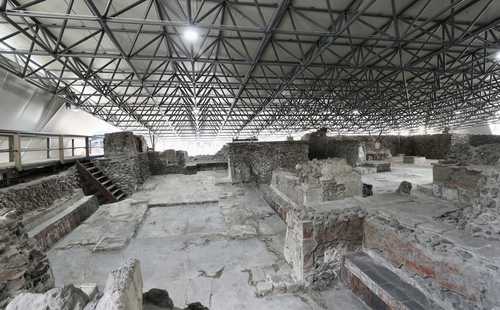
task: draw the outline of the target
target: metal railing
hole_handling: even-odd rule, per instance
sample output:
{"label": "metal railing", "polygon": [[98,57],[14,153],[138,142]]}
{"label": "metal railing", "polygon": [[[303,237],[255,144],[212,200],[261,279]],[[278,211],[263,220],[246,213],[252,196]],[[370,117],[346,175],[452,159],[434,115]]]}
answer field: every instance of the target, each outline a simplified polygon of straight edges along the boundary
{"label": "metal railing", "polygon": [[95,157],[103,155],[103,136],[65,135],[56,134],[3,130],[0,129],[0,168],[15,168],[20,171],[26,167],[43,163],[67,163],[78,159]]}

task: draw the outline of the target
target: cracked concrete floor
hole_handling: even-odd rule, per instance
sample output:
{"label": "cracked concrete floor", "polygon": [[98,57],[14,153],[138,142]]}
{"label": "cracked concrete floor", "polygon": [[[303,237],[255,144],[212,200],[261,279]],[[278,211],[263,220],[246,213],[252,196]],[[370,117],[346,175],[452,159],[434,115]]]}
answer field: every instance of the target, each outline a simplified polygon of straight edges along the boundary
{"label": "cracked concrete floor", "polygon": [[[141,262],[145,290],[155,287],[167,289],[178,308],[190,302],[200,301],[214,310],[247,309],[286,309],[290,310],[309,309],[345,310],[352,309],[368,309],[345,288],[338,288],[320,293],[276,294],[257,298],[254,286],[249,284],[249,270],[272,268],[286,272],[290,268],[283,259],[282,254],[286,226],[260,196],[259,192],[252,186],[237,186],[226,183],[226,171],[208,171],[189,176],[181,175],[167,175],[150,178],[142,190],[130,198],[138,200],[147,200],[151,203],[135,233],[122,248],[101,245],[98,250],[85,244],[85,230],[76,230],[62,240],[48,253],[58,286],[70,283],[94,282],[102,286],[108,272],[130,257],[137,257]],[[111,221],[98,221],[89,219],[85,229],[92,229],[91,225],[96,225],[95,232],[104,232],[113,240],[113,234],[123,234],[122,230],[110,225]],[[123,207],[124,212],[135,213],[134,204]],[[74,242],[79,239],[83,240],[81,246]],[[121,220],[130,218],[122,215]],[[70,242],[72,246],[64,246]]]}

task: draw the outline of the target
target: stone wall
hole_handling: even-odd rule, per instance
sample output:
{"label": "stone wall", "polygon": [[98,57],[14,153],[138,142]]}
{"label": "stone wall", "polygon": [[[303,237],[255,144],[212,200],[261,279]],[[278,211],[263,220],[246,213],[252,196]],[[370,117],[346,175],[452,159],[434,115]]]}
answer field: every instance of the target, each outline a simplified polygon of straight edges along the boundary
{"label": "stone wall", "polygon": [[141,153],[143,147],[141,138],[136,138],[132,132],[127,132],[119,132],[109,133],[105,134],[103,144],[104,142],[104,157],[116,157],[125,156],[132,157],[136,155],[137,153]]}
{"label": "stone wall", "polygon": [[480,165],[494,165],[499,164],[500,156],[500,143],[486,144],[477,146],[473,146],[468,143],[454,143],[451,148],[449,155],[447,159],[456,161],[463,164]]}
{"label": "stone wall", "polygon": [[151,175],[161,175],[166,174],[168,163],[167,165],[167,160],[163,157],[161,152],[154,151],[156,152],[149,152],[147,153],[149,164]]}
{"label": "stone wall", "polygon": [[[378,143],[380,149],[385,153],[393,155],[402,154],[413,156],[420,156],[429,159],[443,159],[448,157],[453,152],[453,146],[459,144],[464,144],[468,147],[476,147],[489,144],[500,144],[500,136],[492,135],[441,134],[404,136],[389,135],[371,136],[326,136],[326,131],[319,130],[316,132],[308,134],[302,138],[310,145],[309,159],[320,159],[332,157],[337,157],[346,158],[351,165],[364,156],[356,150],[354,145],[357,143],[363,146],[365,155],[378,151],[374,149],[375,143]],[[460,155],[461,149],[457,149],[456,153]]]}
{"label": "stone wall", "polygon": [[9,187],[0,189],[0,209],[15,209],[21,214],[36,210],[41,210],[49,207],[57,200],[72,195],[74,190],[80,187],[79,178],[75,169],[72,168],[64,172],[24,183],[19,184]]}
{"label": "stone wall", "polygon": [[21,221],[22,215],[14,210],[3,208],[0,211],[0,309],[3,309],[16,293],[25,290],[32,292],[44,292],[54,286],[54,280],[47,257],[42,252],[37,249],[34,241],[28,237]]}
{"label": "stone wall", "polygon": [[443,309],[496,309],[500,304],[500,297],[497,293],[500,289],[500,266],[497,261],[480,257],[481,253],[489,254],[493,252],[479,250],[475,246],[472,250],[459,246],[453,241],[445,238],[440,234],[413,227],[402,226],[396,219],[374,215],[365,219],[364,230],[364,249],[387,260],[395,272],[402,272],[410,276],[412,285],[417,287],[434,300],[440,302]]}
{"label": "stone wall", "polygon": [[133,193],[138,190],[139,186],[143,184],[147,178],[151,175],[148,153],[139,153],[131,157],[124,156],[118,157],[119,156],[102,158],[96,160],[96,166],[100,169],[116,184],[128,195]]}
{"label": "stone wall", "polygon": [[285,258],[292,266],[296,280],[303,281],[305,285],[315,289],[324,289],[339,281],[340,272],[343,256],[361,249],[363,236],[363,220],[366,214],[360,207],[342,207],[340,208],[328,208],[321,210],[308,210],[302,211],[290,210],[286,219],[287,227],[284,252]]}
{"label": "stone wall", "polygon": [[121,188],[123,192],[129,195],[138,190],[139,186],[143,184],[147,178],[151,175],[150,155],[143,150],[147,149],[144,137],[136,136],[131,132],[116,132],[107,134],[104,136],[104,158],[96,160],[96,166],[100,169],[116,184]]}
{"label": "stone wall", "polygon": [[460,229],[475,237],[479,237],[487,239],[500,240],[500,167],[494,166],[461,166],[440,164],[434,166],[434,176],[433,191],[434,195],[440,198],[457,202],[459,207],[456,211],[445,214],[440,220],[454,224]]}
{"label": "stone wall", "polygon": [[294,169],[296,164],[308,160],[308,144],[303,142],[282,141],[284,142],[259,142],[229,143],[228,164],[231,178],[234,183],[245,182],[255,182],[270,184],[273,169],[279,168]]}

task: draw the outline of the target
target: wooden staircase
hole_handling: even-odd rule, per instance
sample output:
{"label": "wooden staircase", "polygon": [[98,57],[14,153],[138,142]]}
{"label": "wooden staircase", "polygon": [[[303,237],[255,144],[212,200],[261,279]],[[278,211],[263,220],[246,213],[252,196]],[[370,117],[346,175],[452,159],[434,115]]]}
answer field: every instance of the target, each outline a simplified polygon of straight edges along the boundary
{"label": "wooden staircase", "polygon": [[94,162],[86,162],[84,163],[77,161],[76,165],[81,177],[82,181],[83,188],[86,195],[96,195],[98,199],[101,204],[114,202],[119,201],[125,198],[126,194],[122,191],[118,185],[114,183],[109,177],[104,174],[104,172],[97,167]]}

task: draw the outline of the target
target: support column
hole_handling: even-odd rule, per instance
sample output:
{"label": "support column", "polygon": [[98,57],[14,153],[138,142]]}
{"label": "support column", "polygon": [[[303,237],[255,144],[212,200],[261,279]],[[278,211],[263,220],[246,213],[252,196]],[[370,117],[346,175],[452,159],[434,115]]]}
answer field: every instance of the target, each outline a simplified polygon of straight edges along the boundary
{"label": "support column", "polygon": [[71,141],[71,157],[74,157],[75,155],[75,147],[74,138],[72,138]]}

